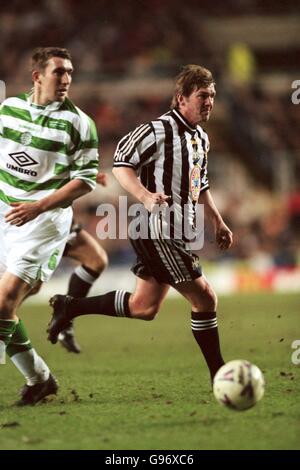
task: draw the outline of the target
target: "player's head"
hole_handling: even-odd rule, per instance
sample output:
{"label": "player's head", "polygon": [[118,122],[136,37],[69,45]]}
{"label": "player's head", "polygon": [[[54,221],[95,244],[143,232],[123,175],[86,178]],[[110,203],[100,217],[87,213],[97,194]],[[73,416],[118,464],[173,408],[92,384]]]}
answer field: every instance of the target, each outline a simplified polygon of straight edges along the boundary
{"label": "player's head", "polygon": [[185,66],[176,78],[174,95],[172,99],[171,108],[179,110],[188,121],[193,125],[203,122],[208,120],[213,107],[215,94],[215,83],[211,72],[207,69],[198,65],[190,64]]}
{"label": "player's head", "polygon": [[39,101],[43,104],[54,101],[63,101],[67,95],[72,79],[72,75],[73,69],[71,56],[67,49],[55,47],[44,47],[35,49],[32,56],[31,66],[32,78],[34,85],[35,91],[39,96]]}

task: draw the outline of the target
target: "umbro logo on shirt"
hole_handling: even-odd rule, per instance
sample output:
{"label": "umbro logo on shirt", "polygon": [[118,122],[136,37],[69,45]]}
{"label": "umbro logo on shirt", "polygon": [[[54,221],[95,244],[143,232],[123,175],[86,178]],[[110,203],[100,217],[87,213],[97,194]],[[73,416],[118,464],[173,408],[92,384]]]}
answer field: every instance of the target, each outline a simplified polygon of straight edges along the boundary
{"label": "umbro logo on shirt", "polygon": [[26,153],[27,152],[21,151],[23,152],[17,152],[9,154],[10,157],[21,167],[29,166],[39,164],[33,158]]}
{"label": "umbro logo on shirt", "polygon": [[9,154],[9,155],[12,159],[18,166],[13,165],[9,163],[5,164],[7,168],[18,172],[32,176],[37,176],[37,172],[33,170],[24,168],[25,167],[36,165],[39,163],[34,160],[34,159],[25,152],[21,152],[17,152]]}

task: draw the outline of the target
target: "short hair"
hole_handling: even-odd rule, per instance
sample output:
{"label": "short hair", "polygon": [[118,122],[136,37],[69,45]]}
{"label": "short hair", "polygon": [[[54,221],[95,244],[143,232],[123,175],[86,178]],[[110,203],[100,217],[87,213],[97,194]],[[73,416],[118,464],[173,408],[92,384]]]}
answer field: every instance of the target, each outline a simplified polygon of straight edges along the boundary
{"label": "short hair", "polygon": [[199,88],[203,87],[206,88],[215,83],[211,72],[207,69],[201,66],[193,64],[188,64],[182,68],[181,72],[177,75],[175,83],[175,88],[174,93],[171,104],[171,109],[177,108],[178,104],[177,95],[180,94],[187,97],[191,95],[195,88]]}
{"label": "short hair", "polygon": [[46,67],[50,58],[54,57],[60,57],[64,59],[72,60],[71,56],[68,50],[64,48],[54,47],[39,47],[34,50],[31,59],[31,71],[36,70],[43,71]]}

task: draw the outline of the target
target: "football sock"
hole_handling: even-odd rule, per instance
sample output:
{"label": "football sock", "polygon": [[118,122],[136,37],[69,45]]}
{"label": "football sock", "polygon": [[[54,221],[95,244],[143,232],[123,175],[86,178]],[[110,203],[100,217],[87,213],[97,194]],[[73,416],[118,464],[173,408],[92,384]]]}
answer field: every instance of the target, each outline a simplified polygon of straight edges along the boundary
{"label": "football sock", "polygon": [[50,371],[47,365],[41,357],[36,353],[35,349],[30,349],[30,350],[18,353],[11,357],[10,359],[25,378],[27,386],[32,386],[38,383],[44,382],[48,380],[50,373]]}
{"label": "football sock", "polygon": [[32,347],[32,346],[23,323],[20,319],[19,322],[16,326],[15,331],[12,336],[11,340],[7,347],[6,351],[13,363],[25,378],[27,385],[31,386],[41,382],[48,380],[50,372],[48,366]]}
{"label": "football sock", "polygon": [[22,352],[30,350],[32,347],[25,328],[23,323],[21,319],[19,319],[19,321],[11,338],[10,342],[7,347],[6,350],[7,354],[11,357],[16,354]]}
{"label": "football sock", "polygon": [[194,337],[198,344],[203,354],[209,368],[212,380],[218,369],[225,363],[221,354],[217,322],[216,312],[191,312],[191,326]]}
{"label": "football sock", "polygon": [[6,348],[6,347],[9,343],[10,342],[16,327],[16,322],[15,320],[11,320],[1,319],[0,322],[0,364],[5,364]]}
{"label": "football sock", "polygon": [[90,269],[83,265],[79,265],[74,271],[70,279],[67,294],[73,297],[85,297],[95,281],[99,277],[99,273]]}
{"label": "football sock", "polygon": [[129,302],[130,293],[122,290],[117,290],[98,296],[86,298],[71,298],[67,305],[67,313],[72,318],[83,315],[90,314],[99,314],[120,317],[130,317]]}
{"label": "football sock", "polygon": [[[99,276],[99,272],[94,271],[91,269],[83,265],[76,267],[76,268],[71,276],[68,287],[67,295],[74,297],[86,297],[89,291],[93,284]],[[64,331],[73,332],[73,322],[70,322],[70,324]]]}

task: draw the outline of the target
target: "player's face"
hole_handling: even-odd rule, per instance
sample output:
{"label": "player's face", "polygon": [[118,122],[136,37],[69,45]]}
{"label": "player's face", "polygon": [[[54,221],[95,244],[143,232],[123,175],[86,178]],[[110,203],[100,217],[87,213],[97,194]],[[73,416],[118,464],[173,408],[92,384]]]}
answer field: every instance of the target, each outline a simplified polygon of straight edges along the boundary
{"label": "player's face", "polygon": [[46,67],[43,72],[39,73],[39,79],[40,91],[43,97],[43,101],[47,102],[58,101],[62,101],[66,98],[72,79],[73,68],[72,64],[70,60],[58,57],[52,57],[48,62]]}
{"label": "player's face", "polygon": [[181,95],[178,96],[179,110],[189,123],[194,126],[201,123],[209,120],[212,109],[214,104],[214,100],[216,93],[214,84],[212,84],[208,87],[195,88],[193,92],[188,97]]}

